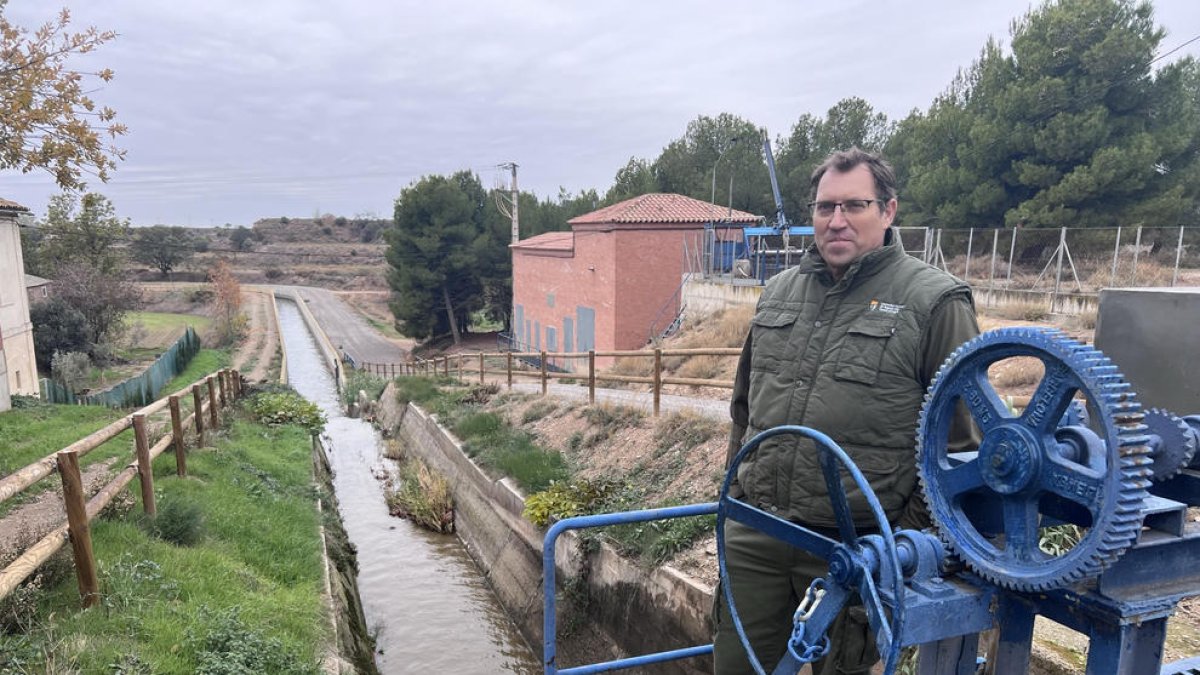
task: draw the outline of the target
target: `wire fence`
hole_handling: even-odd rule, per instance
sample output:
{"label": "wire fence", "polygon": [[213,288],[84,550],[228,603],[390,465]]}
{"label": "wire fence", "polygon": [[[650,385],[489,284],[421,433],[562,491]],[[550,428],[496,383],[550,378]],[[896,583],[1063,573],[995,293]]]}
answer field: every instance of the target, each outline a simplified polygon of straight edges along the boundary
{"label": "wire fence", "polygon": [[58,382],[43,378],[41,382],[42,400],[52,403],[91,405],[102,405],[114,408],[144,406],[155,400],[158,394],[169,381],[184,370],[201,348],[199,337],[189,325],[182,336],[148,368],[140,374],[127,379],[102,392],[78,395]]}
{"label": "wire fence", "polygon": [[[966,229],[896,228],[902,247],[909,253],[970,283],[977,291],[1022,293],[1039,300],[1048,299],[1050,312],[1070,310],[1063,298],[1095,298],[1103,287],[1157,287],[1200,286],[1200,226],[1153,227],[1137,226],[1102,228],[974,228]],[[732,262],[733,275],[719,269],[709,274],[693,251],[684,269],[711,281],[737,284],[766,282],[750,274],[737,275],[738,262]],[[743,247],[746,269],[762,269],[764,261],[754,261],[755,249]],[[791,254],[783,267],[798,265],[801,255]],[[1077,308],[1087,303],[1074,303]],[[808,243],[802,239],[797,245]]]}

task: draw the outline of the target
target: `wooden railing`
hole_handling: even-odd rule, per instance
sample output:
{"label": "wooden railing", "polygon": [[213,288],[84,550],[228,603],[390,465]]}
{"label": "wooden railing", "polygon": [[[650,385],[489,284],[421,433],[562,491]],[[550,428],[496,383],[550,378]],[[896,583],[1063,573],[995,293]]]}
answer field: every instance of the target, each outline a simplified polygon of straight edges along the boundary
{"label": "wooden railing", "polygon": [[[67,521],[36,542],[0,572],[0,599],[4,598],[63,546],[69,537],[72,546],[80,593],[85,608],[99,601],[99,588],[90,535],[90,523],[135,477],[139,477],[143,508],[146,514],[152,516],[156,513],[151,462],[169,447],[174,447],[177,476],[186,476],[186,430],[193,428],[197,445],[204,445],[207,430],[218,428],[218,409],[231,403],[242,394],[242,378],[236,370],[224,369],[113,422],[101,429],[55,453],[30,464],[0,480],[0,503],[15,496],[57,470],[61,477]],[[84,492],[78,459],[130,428],[134,430],[132,461],[89,500]],[[147,437],[147,417],[168,408],[170,416],[170,431],[152,444]],[[186,401],[189,390],[193,410],[186,418],[182,417],[181,400]]]}
{"label": "wooden railing", "polygon": [[[360,363],[358,369],[378,376],[389,377],[403,375],[450,376],[452,361],[458,378],[477,377],[482,384],[489,375],[503,377],[511,389],[515,377],[540,379],[543,395],[547,392],[549,379],[586,380],[589,393],[589,403],[595,403],[596,382],[613,382],[647,384],[651,386],[654,416],[660,414],[662,389],[664,385],[686,385],[733,389],[733,380],[676,377],[664,374],[662,363],[664,357],[681,356],[737,356],[741,354],[741,348],[657,349],[651,350],[598,351],[564,353],[546,352],[507,352],[460,354],[388,364]],[[596,358],[639,358],[652,359],[651,374],[642,376],[611,373],[597,373]],[[560,362],[585,359],[587,363],[586,372],[570,372],[549,365],[550,361]],[[503,367],[496,363],[503,359]]]}

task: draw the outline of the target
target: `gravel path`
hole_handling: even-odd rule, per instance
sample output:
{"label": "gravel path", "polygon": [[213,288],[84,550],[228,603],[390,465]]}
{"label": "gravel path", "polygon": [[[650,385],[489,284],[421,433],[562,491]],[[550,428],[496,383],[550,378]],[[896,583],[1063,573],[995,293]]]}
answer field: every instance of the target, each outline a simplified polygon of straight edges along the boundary
{"label": "gravel path", "polygon": [[[660,396],[660,408],[662,412],[678,412],[687,410],[722,421],[729,421],[729,402],[725,400],[708,399],[666,394]],[[651,392],[644,392],[614,389],[606,389],[597,387],[596,392],[596,401],[640,409],[649,413],[653,411],[653,397]],[[550,383],[547,388],[548,395],[575,400],[588,400],[588,389],[584,386]],[[525,393],[541,394],[541,387],[540,383],[521,382],[513,384],[513,390]]]}

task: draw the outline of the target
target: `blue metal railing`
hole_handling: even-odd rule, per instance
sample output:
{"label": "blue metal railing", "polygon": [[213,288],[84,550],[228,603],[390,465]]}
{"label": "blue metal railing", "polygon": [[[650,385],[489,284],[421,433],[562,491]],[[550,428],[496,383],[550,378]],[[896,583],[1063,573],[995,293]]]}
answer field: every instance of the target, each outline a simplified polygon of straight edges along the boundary
{"label": "blue metal railing", "polygon": [[543,545],[544,621],[544,643],[543,662],[545,675],[580,675],[613,671],[703,655],[711,654],[714,649],[712,644],[650,654],[559,670],[556,661],[556,583],[555,544],[558,537],[567,530],[582,529],[666,519],[716,514],[718,502],[605,514],[572,517],[556,522],[546,533]]}

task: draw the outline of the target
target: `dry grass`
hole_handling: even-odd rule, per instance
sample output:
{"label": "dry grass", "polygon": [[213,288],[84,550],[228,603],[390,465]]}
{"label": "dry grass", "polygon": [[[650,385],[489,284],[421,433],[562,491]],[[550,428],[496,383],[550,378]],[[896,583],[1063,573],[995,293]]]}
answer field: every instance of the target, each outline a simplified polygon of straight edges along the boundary
{"label": "dry grass", "polygon": [[1095,290],[1107,287],[1170,287],[1174,273],[1173,265],[1165,265],[1152,258],[1144,257],[1138,260],[1136,271],[1133,266],[1133,258],[1119,259],[1115,279],[1110,265],[1100,265],[1089,275],[1080,280],[1085,286]]}
{"label": "dry grass", "polygon": [[678,369],[676,374],[681,377],[704,379],[715,379],[722,375],[725,362],[736,357],[725,357],[713,355],[699,355],[688,358]]}
{"label": "dry grass", "polygon": [[654,362],[652,358],[644,357],[619,357],[608,371],[612,374],[626,376],[632,376],[647,377],[653,375]]}
{"label": "dry grass", "polygon": [[1044,368],[1042,362],[1038,359],[1030,357],[1016,357],[996,362],[988,368],[988,379],[999,392],[1033,386],[1040,382],[1044,374]]}
{"label": "dry grass", "polygon": [[1007,304],[990,309],[989,313],[1004,319],[1037,322],[1045,321],[1048,317],[1048,308],[1046,303],[1027,301]]}

